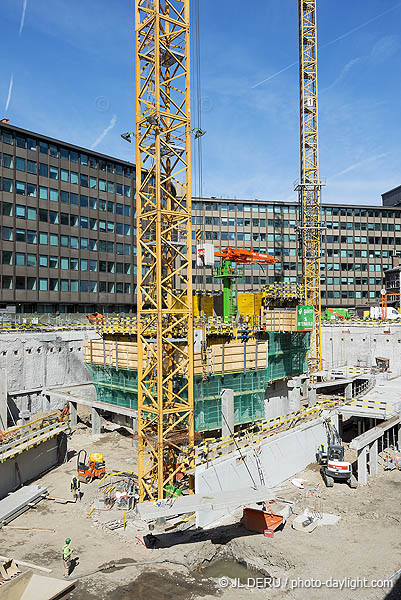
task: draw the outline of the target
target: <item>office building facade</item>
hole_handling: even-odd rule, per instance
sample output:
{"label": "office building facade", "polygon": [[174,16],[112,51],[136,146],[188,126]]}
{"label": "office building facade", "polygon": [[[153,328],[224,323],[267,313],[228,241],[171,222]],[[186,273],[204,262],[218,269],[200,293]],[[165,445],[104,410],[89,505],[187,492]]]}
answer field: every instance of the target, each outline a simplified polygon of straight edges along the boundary
{"label": "office building facade", "polygon": [[4,121],[0,123],[1,185],[1,283],[0,306],[22,312],[89,312],[103,307],[106,311],[127,311],[133,307],[133,279],[135,268],[135,169],[133,165],[101,154],[13,126]]}
{"label": "office building facade", "polygon": [[[127,162],[16,127],[6,122],[0,122],[1,281],[0,290],[0,308],[26,312],[90,312],[103,309],[108,312],[123,312],[135,310],[136,253],[135,200],[135,165]],[[297,202],[274,202],[208,198],[193,200],[193,277],[195,289],[218,292],[221,288],[221,280],[213,279],[212,268],[195,267],[196,246],[195,231],[200,230],[201,239],[217,246],[243,247],[270,254],[280,259],[275,265],[245,268],[245,277],[237,282],[238,290],[255,290],[274,282],[302,282],[302,267],[297,229],[298,215]],[[401,251],[401,206],[349,206],[323,205],[322,218],[325,228],[322,239],[322,305],[327,306],[353,306],[378,302],[383,282],[383,271],[393,267],[393,260]]]}

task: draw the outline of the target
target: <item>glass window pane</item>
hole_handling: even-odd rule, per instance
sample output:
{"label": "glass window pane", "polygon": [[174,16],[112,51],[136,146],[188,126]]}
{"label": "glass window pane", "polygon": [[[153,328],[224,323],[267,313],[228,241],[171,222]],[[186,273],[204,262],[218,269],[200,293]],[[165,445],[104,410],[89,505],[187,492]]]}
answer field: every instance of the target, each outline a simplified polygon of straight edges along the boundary
{"label": "glass window pane", "polygon": [[50,279],[49,283],[49,287],[50,291],[57,291],[58,289],[58,280],[56,279]]}
{"label": "glass window pane", "polygon": [[13,192],[13,181],[10,179],[3,177],[2,180],[2,187],[3,191],[8,192]]}
{"label": "glass window pane", "polygon": [[72,151],[71,149],[70,154],[70,161],[76,163],[78,162],[78,153],[76,151]]}
{"label": "glass window pane", "polygon": [[58,157],[58,150],[57,146],[53,144],[49,144],[49,154],[54,157]]}
{"label": "glass window pane", "polygon": [[37,217],[37,209],[33,207],[27,207],[27,219],[36,221]]}
{"label": "glass window pane", "polygon": [[89,284],[89,291],[92,292],[97,292],[97,282],[95,281],[90,281]]}
{"label": "glass window pane", "polygon": [[47,200],[48,198],[48,188],[47,188],[40,186],[39,189],[39,198]]}
{"label": "glass window pane", "polygon": [[69,150],[67,148],[61,147],[60,150],[60,158],[64,160],[69,160]]}
{"label": "glass window pane", "polygon": [[88,165],[88,155],[81,153],[80,155],[80,159],[81,165]]}
{"label": "glass window pane", "polygon": [[6,144],[12,145],[14,144],[14,140],[12,132],[11,132],[4,130],[3,131],[3,142]]}
{"label": "glass window pane", "polygon": [[88,280],[81,280],[80,285],[80,291],[85,293],[89,291],[89,284]]}
{"label": "glass window pane", "polygon": [[50,246],[58,246],[58,236],[59,235],[50,233]]}
{"label": "glass window pane", "polygon": [[80,227],[83,228],[88,229],[88,217],[81,216],[80,219]]}
{"label": "glass window pane", "polygon": [[99,190],[102,191],[106,191],[106,181],[101,179],[100,179],[98,181],[99,186]]}
{"label": "glass window pane", "polygon": [[97,207],[97,198],[90,197],[89,204],[90,208],[92,209],[96,209]]}
{"label": "glass window pane", "polygon": [[92,176],[89,178],[90,184],[90,188],[93,189],[97,189],[97,178]]}
{"label": "glass window pane", "polygon": [[15,264],[18,266],[25,266],[25,254],[23,253],[19,253],[17,252],[15,256]]}
{"label": "glass window pane", "polygon": [[2,289],[12,289],[12,286],[13,280],[11,276],[4,276],[3,274],[2,281]]}
{"label": "glass window pane", "polygon": [[60,246],[63,247],[69,247],[69,237],[65,235],[60,235]]}
{"label": "glass window pane", "polygon": [[26,149],[26,138],[23,136],[19,134],[16,134],[16,146],[22,148]]}
{"label": "glass window pane", "polygon": [[35,291],[37,288],[37,279],[34,277],[27,277],[27,289],[33,291]]}
{"label": "glass window pane", "polygon": [[65,191],[62,190],[60,193],[60,199],[62,203],[70,204],[69,203],[69,192]]}
{"label": "glass window pane", "polygon": [[27,196],[36,198],[37,194],[37,187],[36,185],[31,183],[27,183]]}
{"label": "glass window pane", "polygon": [[61,257],[60,260],[60,268],[63,270],[69,270],[69,258],[65,257]]}
{"label": "glass window pane", "polygon": [[47,291],[48,289],[48,279],[46,278],[39,278],[39,290],[42,291]]}
{"label": "glass window pane", "polygon": [[78,281],[76,280],[71,280],[70,283],[70,288],[71,292],[78,292]]}
{"label": "glass window pane", "polygon": [[25,242],[26,240],[26,231],[22,229],[16,229],[16,233],[15,237],[16,241],[20,241]]}
{"label": "glass window pane", "polygon": [[73,270],[78,270],[78,259],[76,258],[71,258],[70,261],[70,269]]}
{"label": "glass window pane", "polygon": [[15,214],[17,218],[21,218],[25,219],[26,213],[25,206],[17,205],[16,204],[15,210]]}
{"label": "glass window pane", "polygon": [[85,238],[81,237],[80,240],[80,248],[85,250],[89,248],[89,246],[88,242],[89,242],[88,238]]}
{"label": "glass window pane", "polygon": [[49,259],[49,267],[52,268],[58,268],[58,257],[56,256],[50,256]]}
{"label": "glass window pane", "polygon": [[29,160],[27,162],[27,172],[33,174],[37,175],[37,163],[33,161]]}
{"label": "glass window pane", "polygon": [[44,267],[48,267],[48,256],[46,255],[40,255],[39,258],[39,266]]}
{"label": "glass window pane", "polygon": [[80,177],[80,183],[82,187],[88,187],[89,183],[88,182],[88,176],[86,174],[82,174],[81,172]]}
{"label": "glass window pane", "polygon": [[39,244],[43,245],[47,245],[48,243],[48,234],[45,232],[39,232]]}
{"label": "glass window pane", "polygon": [[16,181],[16,193],[20,195],[25,195],[26,191],[26,186],[24,182]]}
{"label": "glass window pane", "polygon": [[37,149],[37,143],[35,139],[31,138],[28,137],[27,142],[27,148],[30,150],[36,151]]}
{"label": "glass window pane", "polygon": [[39,144],[39,149],[40,153],[47,154],[48,154],[48,144],[46,142],[40,141]]}
{"label": "glass window pane", "polygon": [[48,213],[47,209],[45,209],[39,208],[39,221],[42,222],[48,222]]}
{"label": "glass window pane", "polygon": [[88,271],[88,260],[86,259],[81,259],[80,264],[80,270],[83,271]]}
{"label": "glass window pane", "polygon": [[16,157],[16,169],[20,171],[25,172],[26,168],[26,163],[25,159],[18,157]]}
{"label": "glass window pane", "polygon": [[78,249],[78,238],[74,236],[71,236],[70,239],[70,247],[74,249]]}
{"label": "glass window pane", "polygon": [[89,199],[88,196],[84,195],[81,195],[80,198],[80,206],[83,207],[88,207],[88,203]]}
{"label": "glass window pane", "polygon": [[124,193],[125,197],[130,197],[131,195],[131,190],[130,186],[128,186],[124,185]]}
{"label": "glass window pane", "polygon": [[37,242],[37,236],[36,231],[31,230],[27,230],[27,242],[29,243],[36,244]]}
{"label": "glass window pane", "polygon": [[65,169],[60,169],[60,177],[61,181],[68,182],[69,180],[69,171]]}
{"label": "glass window pane", "polygon": [[49,175],[50,179],[58,180],[58,168],[56,167],[50,166],[49,169]]}
{"label": "glass window pane", "polygon": [[107,182],[107,192],[110,193],[114,193],[114,183],[112,182]]}
{"label": "glass window pane", "polygon": [[62,280],[64,279],[60,280],[60,288],[62,292],[68,292],[69,290],[69,281],[67,280]]}
{"label": "glass window pane", "polygon": [[89,163],[90,167],[95,168],[97,168],[97,159],[95,157],[91,156],[89,158]]}
{"label": "glass window pane", "polygon": [[70,174],[70,182],[73,184],[78,184],[78,173],[71,171]]}
{"label": "glass window pane", "polygon": [[35,267],[37,264],[37,256],[34,254],[27,254],[27,266],[30,267]]}
{"label": "glass window pane", "polygon": [[50,189],[50,201],[58,202],[58,190],[54,189]]}
{"label": "glass window pane", "polygon": [[59,216],[58,212],[54,211],[49,211],[49,222],[53,224],[58,224],[59,220]]}
{"label": "glass window pane", "polygon": [[3,154],[3,167],[9,168],[13,168],[13,158],[12,156],[7,154]]}

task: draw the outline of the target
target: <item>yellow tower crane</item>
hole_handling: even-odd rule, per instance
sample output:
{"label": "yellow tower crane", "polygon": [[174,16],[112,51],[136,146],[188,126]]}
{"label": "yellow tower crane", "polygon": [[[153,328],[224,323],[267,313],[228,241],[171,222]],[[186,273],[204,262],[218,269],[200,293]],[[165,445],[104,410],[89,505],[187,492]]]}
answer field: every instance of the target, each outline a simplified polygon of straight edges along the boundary
{"label": "yellow tower crane", "polygon": [[308,359],[309,370],[311,374],[321,369],[321,307],[320,274],[321,236],[322,225],[320,216],[321,208],[321,190],[322,184],[319,177],[318,138],[318,100],[317,77],[317,39],[316,0],[299,0],[299,63],[300,97],[300,181],[296,187],[299,197],[300,220],[299,225],[302,251],[305,303],[314,307],[314,327],[312,332],[310,353]]}
{"label": "yellow tower crane", "polygon": [[163,498],[167,487],[173,484],[178,470],[178,459],[194,442],[192,264],[191,187],[189,0],[135,0],[136,112],[136,164],[138,351],[138,474],[141,500]]}

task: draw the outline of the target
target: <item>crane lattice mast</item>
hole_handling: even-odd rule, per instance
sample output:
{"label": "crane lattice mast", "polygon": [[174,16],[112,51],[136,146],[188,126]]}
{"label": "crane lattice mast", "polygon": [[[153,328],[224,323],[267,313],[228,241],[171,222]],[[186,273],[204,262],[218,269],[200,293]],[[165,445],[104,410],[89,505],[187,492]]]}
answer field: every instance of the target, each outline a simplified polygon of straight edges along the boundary
{"label": "crane lattice mast", "polygon": [[321,230],[320,212],[321,208],[321,183],[319,179],[318,137],[317,48],[316,0],[299,0],[299,61],[300,95],[300,182],[296,189],[299,195],[300,227],[302,251],[305,303],[314,307],[314,324],[308,361],[310,374],[321,368],[321,303],[320,280]]}
{"label": "crane lattice mast", "polygon": [[165,497],[166,486],[173,484],[179,468],[177,458],[194,444],[193,382],[192,244],[191,233],[190,63],[189,56],[189,0],[135,0],[136,136],[137,284],[138,358],[138,474],[141,500]]}

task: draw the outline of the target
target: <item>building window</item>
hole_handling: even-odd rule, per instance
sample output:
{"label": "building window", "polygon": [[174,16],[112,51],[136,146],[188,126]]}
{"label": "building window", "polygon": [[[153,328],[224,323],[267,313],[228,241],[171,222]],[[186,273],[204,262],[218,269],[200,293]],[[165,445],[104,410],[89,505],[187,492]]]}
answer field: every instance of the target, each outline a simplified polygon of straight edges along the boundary
{"label": "building window", "polygon": [[39,278],[39,290],[42,291],[48,291],[48,279],[46,278]]}
{"label": "building window", "polygon": [[26,262],[25,255],[24,253],[19,253],[17,252],[15,256],[15,262],[16,266],[25,266]]}
{"label": "building window", "polygon": [[80,219],[80,227],[83,228],[88,229],[88,217],[81,216]]}
{"label": "building window", "polygon": [[39,189],[39,198],[42,199],[47,200],[48,198],[48,188],[47,188],[40,186]]}
{"label": "building window", "polygon": [[83,271],[88,271],[88,260],[86,259],[81,259],[80,264],[80,270]]}
{"label": "building window", "polygon": [[78,173],[71,171],[70,174],[70,180],[71,184],[79,184]]}
{"label": "building window", "polygon": [[58,246],[58,236],[59,235],[50,233],[49,239],[50,243],[50,246]]}
{"label": "building window", "polygon": [[48,245],[48,234],[45,232],[39,232],[39,244],[42,245]]}
{"label": "building window", "polygon": [[68,292],[69,290],[69,281],[67,280],[61,279],[60,282],[60,288],[62,292]]}
{"label": "building window", "polygon": [[9,168],[12,169],[14,165],[13,157],[12,156],[7,154],[3,154],[3,167]]}
{"label": "building window", "polygon": [[89,187],[92,189],[97,189],[97,178],[91,176],[89,179]]}
{"label": "building window", "polygon": [[27,266],[30,267],[36,267],[37,263],[37,256],[34,254],[27,254]]}
{"label": "building window", "polygon": [[37,287],[37,279],[34,277],[27,277],[27,290],[34,291],[36,291]]}
{"label": "building window", "polygon": [[78,162],[78,153],[76,151],[72,151],[71,149],[70,154],[70,161],[76,163]]}
{"label": "building window", "polygon": [[88,207],[88,203],[89,199],[88,196],[84,195],[80,195],[80,206],[83,207]]}
{"label": "building window", "polygon": [[99,179],[99,190],[102,191],[106,191],[106,181],[101,179]]}
{"label": "building window", "polygon": [[96,169],[97,167],[97,159],[95,157],[91,156],[89,156],[89,166]]}
{"label": "building window", "polygon": [[89,207],[92,209],[96,209],[97,207],[97,198],[90,197],[89,202]]}
{"label": "building window", "polygon": [[14,143],[13,134],[10,132],[3,130],[3,142],[6,144],[13,145]]}
{"label": "building window", "polygon": [[88,176],[84,174],[81,173],[80,176],[80,185],[83,187],[88,187],[89,183],[88,180]]}
{"label": "building window", "polygon": [[18,157],[16,157],[16,170],[20,171],[25,172],[26,168],[26,163],[25,159]]}
{"label": "building window", "polygon": [[49,144],[49,152],[50,156],[58,158],[58,150],[57,146],[53,144]]}
{"label": "building window", "polygon": [[69,258],[65,257],[61,257],[60,260],[60,268],[63,270],[69,270]]}
{"label": "building window", "polygon": [[49,287],[50,291],[58,291],[58,279],[54,279],[52,277],[49,281]]}
{"label": "building window", "polygon": [[80,240],[80,248],[84,250],[90,249],[89,248],[89,242],[88,238],[81,237]]}
{"label": "building window", "polygon": [[81,280],[80,283],[80,291],[84,293],[88,292],[89,290],[89,284],[88,280]]}
{"label": "building window", "polygon": [[67,148],[61,147],[60,150],[60,158],[64,160],[69,160],[69,150]]}
{"label": "building window", "polygon": [[39,163],[39,176],[46,177],[48,177],[48,165],[43,163]]}
{"label": "building window", "polygon": [[17,205],[16,204],[16,208],[15,213],[17,218],[21,218],[25,219],[26,214],[25,206]]}
{"label": "building window", "polygon": [[58,168],[56,167],[50,166],[49,169],[49,178],[54,180],[58,180],[59,175],[58,172]]}
{"label": "building window", "polygon": [[131,198],[131,190],[130,186],[128,186],[124,185],[124,196],[129,198],[130,196]]}
{"label": "building window", "polygon": [[85,165],[86,167],[88,164],[88,155],[81,153],[80,156],[80,161],[81,165]]}
{"label": "building window", "polygon": [[89,284],[89,291],[92,292],[97,292],[97,282],[95,281],[90,281]]}
{"label": "building window", "polygon": [[108,293],[115,293],[115,283],[113,282],[108,282],[107,285],[107,289]]}
{"label": "building window", "polygon": [[50,195],[50,201],[58,202],[58,190],[54,189],[50,189],[49,191]]}
{"label": "building window", "polygon": [[77,249],[78,249],[78,238],[74,236],[71,236],[70,239],[70,248]]}
{"label": "building window", "polygon": [[49,267],[52,268],[58,268],[58,264],[59,260],[57,256],[50,256],[49,259]]}
{"label": "building window", "polygon": [[21,195],[25,195],[26,193],[26,186],[24,182],[17,181],[15,182],[16,186],[16,194]]}
{"label": "building window", "polygon": [[25,149],[26,147],[26,138],[18,134],[16,134],[16,146]]}
{"label": "building window", "polygon": [[69,180],[69,171],[65,169],[60,169],[60,177],[61,181],[68,182]]}
{"label": "building window", "polygon": [[27,160],[27,172],[31,174],[37,174],[37,163],[33,161],[29,160]]}
{"label": "building window", "polygon": [[25,194],[29,197],[33,197],[36,198],[37,194],[37,187],[35,184],[27,183],[27,194]]}
{"label": "building window", "polygon": [[16,289],[19,290],[25,290],[25,277],[21,276],[17,276],[16,279]]}
{"label": "building window", "polygon": [[48,222],[48,211],[45,209],[39,208],[39,221],[42,222]]}
{"label": "building window", "polygon": [[49,222],[53,224],[58,224],[59,220],[59,216],[58,212],[54,211],[49,211]]}
{"label": "building window", "polygon": [[70,204],[76,206],[78,206],[79,202],[78,201],[78,195],[74,193],[71,192],[70,195]]}
{"label": "building window", "polygon": [[63,191],[64,190],[60,191],[60,201],[63,203],[69,204],[69,192]]}
{"label": "building window", "polygon": [[39,255],[39,266],[42,267],[48,267],[48,256],[46,255]]}
{"label": "building window", "polygon": [[4,276],[3,274],[2,281],[2,289],[9,289],[9,290],[13,289],[12,284],[13,283],[12,278],[11,276]]}
{"label": "building window", "polygon": [[71,280],[70,283],[70,291],[73,292],[78,292],[78,280]]}
{"label": "building window", "polygon": [[92,272],[97,272],[97,261],[95,260],[90,260],[89,263],[89,271]]}
{"label": "building window", "polygon": [[123,193],[123,185],[118,183],[116,183],[116,193],[117,195],[121,195],[122,197]]}

